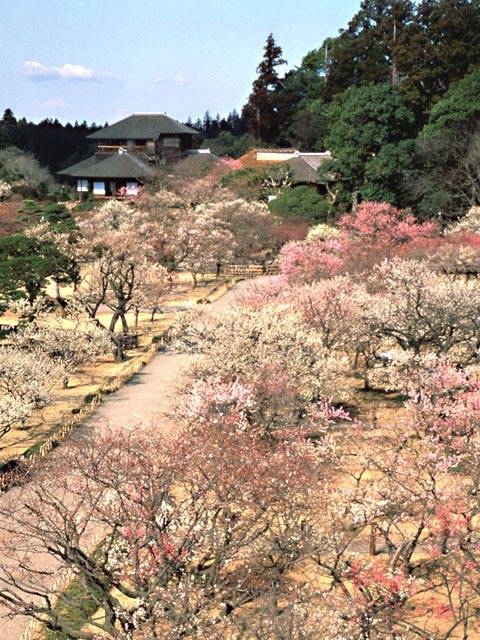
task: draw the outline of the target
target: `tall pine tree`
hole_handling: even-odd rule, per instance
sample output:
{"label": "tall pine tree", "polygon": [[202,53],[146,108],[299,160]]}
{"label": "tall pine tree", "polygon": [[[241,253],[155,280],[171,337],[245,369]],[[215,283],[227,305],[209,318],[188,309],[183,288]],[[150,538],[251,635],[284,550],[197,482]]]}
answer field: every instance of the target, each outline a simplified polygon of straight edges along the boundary
{"label": "tall pine tree", "polygon": [[243,109],[242,116],[247,122],[251,133],[262,142],[273,143],[278,140],[282,125],[284,97],[282,93],[283,83],[277,72],[277,67],[287,63],[282,57],[282,49],[275,42],[274,38],[271,33],[267,39],[264,49],[264,56],[257,69],[258,76],[253,85],[253,89],[246,104]]}

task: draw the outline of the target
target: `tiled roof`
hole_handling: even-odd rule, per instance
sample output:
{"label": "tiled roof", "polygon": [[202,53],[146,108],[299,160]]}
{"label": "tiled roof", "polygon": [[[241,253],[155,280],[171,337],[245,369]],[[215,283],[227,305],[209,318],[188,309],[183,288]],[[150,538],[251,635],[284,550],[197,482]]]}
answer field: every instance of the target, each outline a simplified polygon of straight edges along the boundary
{"label": "tiled roof", "polygon": [[93,156],[62,170],[57,173],[59,175],[84,178],[153,178],[155,174],[154,169],[143,162],[138,158],[127,153],[115,153],[101,159],[97,156]]}
{"label": "tiled roof", "polygon": [[97,131],[86,137],[92,140],[101,140],[152,139],[156,138],[160,135],[176,135],[183,134],[198,135],[197,131],[187,126],[180,123],[164,114],[133,114],[120,121]]}
{"label": "tiled roof", "polygon": [[320,165],[324,162],[332,159],[331,153],[329,151],[321,153],[316,153],[300,152],[299,157],[305,161],[309,166],[316,170],[317,170]]}
{"label": "tiled roof", "polygon": [[296,157],[286,162],[293,174],[293,178],[294,182],[301,183],[315,183],[319,182],[317,170],[310,165],[304,158],[300,157]]}

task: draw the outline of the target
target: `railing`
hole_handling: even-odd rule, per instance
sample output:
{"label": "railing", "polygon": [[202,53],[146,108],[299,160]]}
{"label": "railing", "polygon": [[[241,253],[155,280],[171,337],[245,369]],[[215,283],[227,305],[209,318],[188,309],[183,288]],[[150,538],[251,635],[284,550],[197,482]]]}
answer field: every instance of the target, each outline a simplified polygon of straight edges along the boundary
{"label": "railing", "polygon": [[136,145],[132,146],[124,145],[116,145],[98,144],[96,148],[96,153],[118,153],[119,149],[125,149],[131,153],[149,153],[153,155],[155,151],[147,145]]}

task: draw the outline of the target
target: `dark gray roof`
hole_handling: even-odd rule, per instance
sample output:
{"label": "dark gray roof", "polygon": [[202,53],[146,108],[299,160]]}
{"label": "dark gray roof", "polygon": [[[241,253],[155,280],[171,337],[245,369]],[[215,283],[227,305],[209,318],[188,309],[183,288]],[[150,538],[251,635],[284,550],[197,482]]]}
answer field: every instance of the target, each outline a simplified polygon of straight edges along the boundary
{"label": "dark gray roof", "polygon": [[303,183],[315,183],[319,182],[317,172],[313,167],[311,167],[303,158],[297,157],[287,161],[287,163],[293,174],[293,178],[294,182]]}
{"label": "dark gray roof", "polygon": [[60,171],[57,173],[60,175],[83,178],[153,178],[155,174],[155,170],[139,159],[127,153],[118,154],[118,152],[102,158],[93,156]]}
{"label": "dark gray roof", "polygon": [[328,161],[332,159],[331,153],[327,151],[327,152],[318,153],[318,152],[313,153],[304,152],[300,152],[299,157],[305,161],[309,166],[316,170],[318,169],[323,162]]}
{"label": "dark gray roof", "polygon": [[331,156],[328,152],[323,154],[315,154],[301,153],[300,156],[288,160],[287,163],[293,174],[293,178],[295,182],[308,183],[319,183],[318,168],[322,163],[331,159]]}
{"label": "dark gray roof", "polygon": [[161,135],[173,135],[184,134],[197,135],[197,131],[163,114],[155,114],[133,114],[116,123],[90,134],[87,138],[94,140],[154,139]]}

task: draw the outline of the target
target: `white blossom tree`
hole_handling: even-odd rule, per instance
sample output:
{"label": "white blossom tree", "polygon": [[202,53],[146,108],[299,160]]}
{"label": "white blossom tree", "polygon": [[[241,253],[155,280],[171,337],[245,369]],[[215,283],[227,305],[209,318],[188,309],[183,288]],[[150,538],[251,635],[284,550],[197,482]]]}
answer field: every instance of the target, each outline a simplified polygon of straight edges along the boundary
{"label": "white blossom tree", "polygon": [[156,234],[156,228],[146,213],[133,209],[127,204],[112,199],[101,207],[90,217],[79,224],[81,235],[79,246],[86,259],[92,261],[92,272],[85,287],[80,287],[79,299],[84,301],[90,315],[94,318],[102,304],[107,304],[112,310],[112,316],[109,327],[110,332],[114,333],[118,320],[122,323],[123,332],[128,332],[127,315],[137,288],[141,283],[140,276],[146,260],[153,260]]}
{"label": "white blossom tree", "polygon": [[44,314],[21,328],[14,336],[13,343],[18,350],[32,353],[58,364],[64,371],[63,380],[64,388],[68,386],[69,376],[80,366],[93,361],[99,356],[108,353],[113,353],[114,345],[108,331],[94,323],[82,320],[77,310],[72,309],[68,315],[69,325],[53,314]]}

